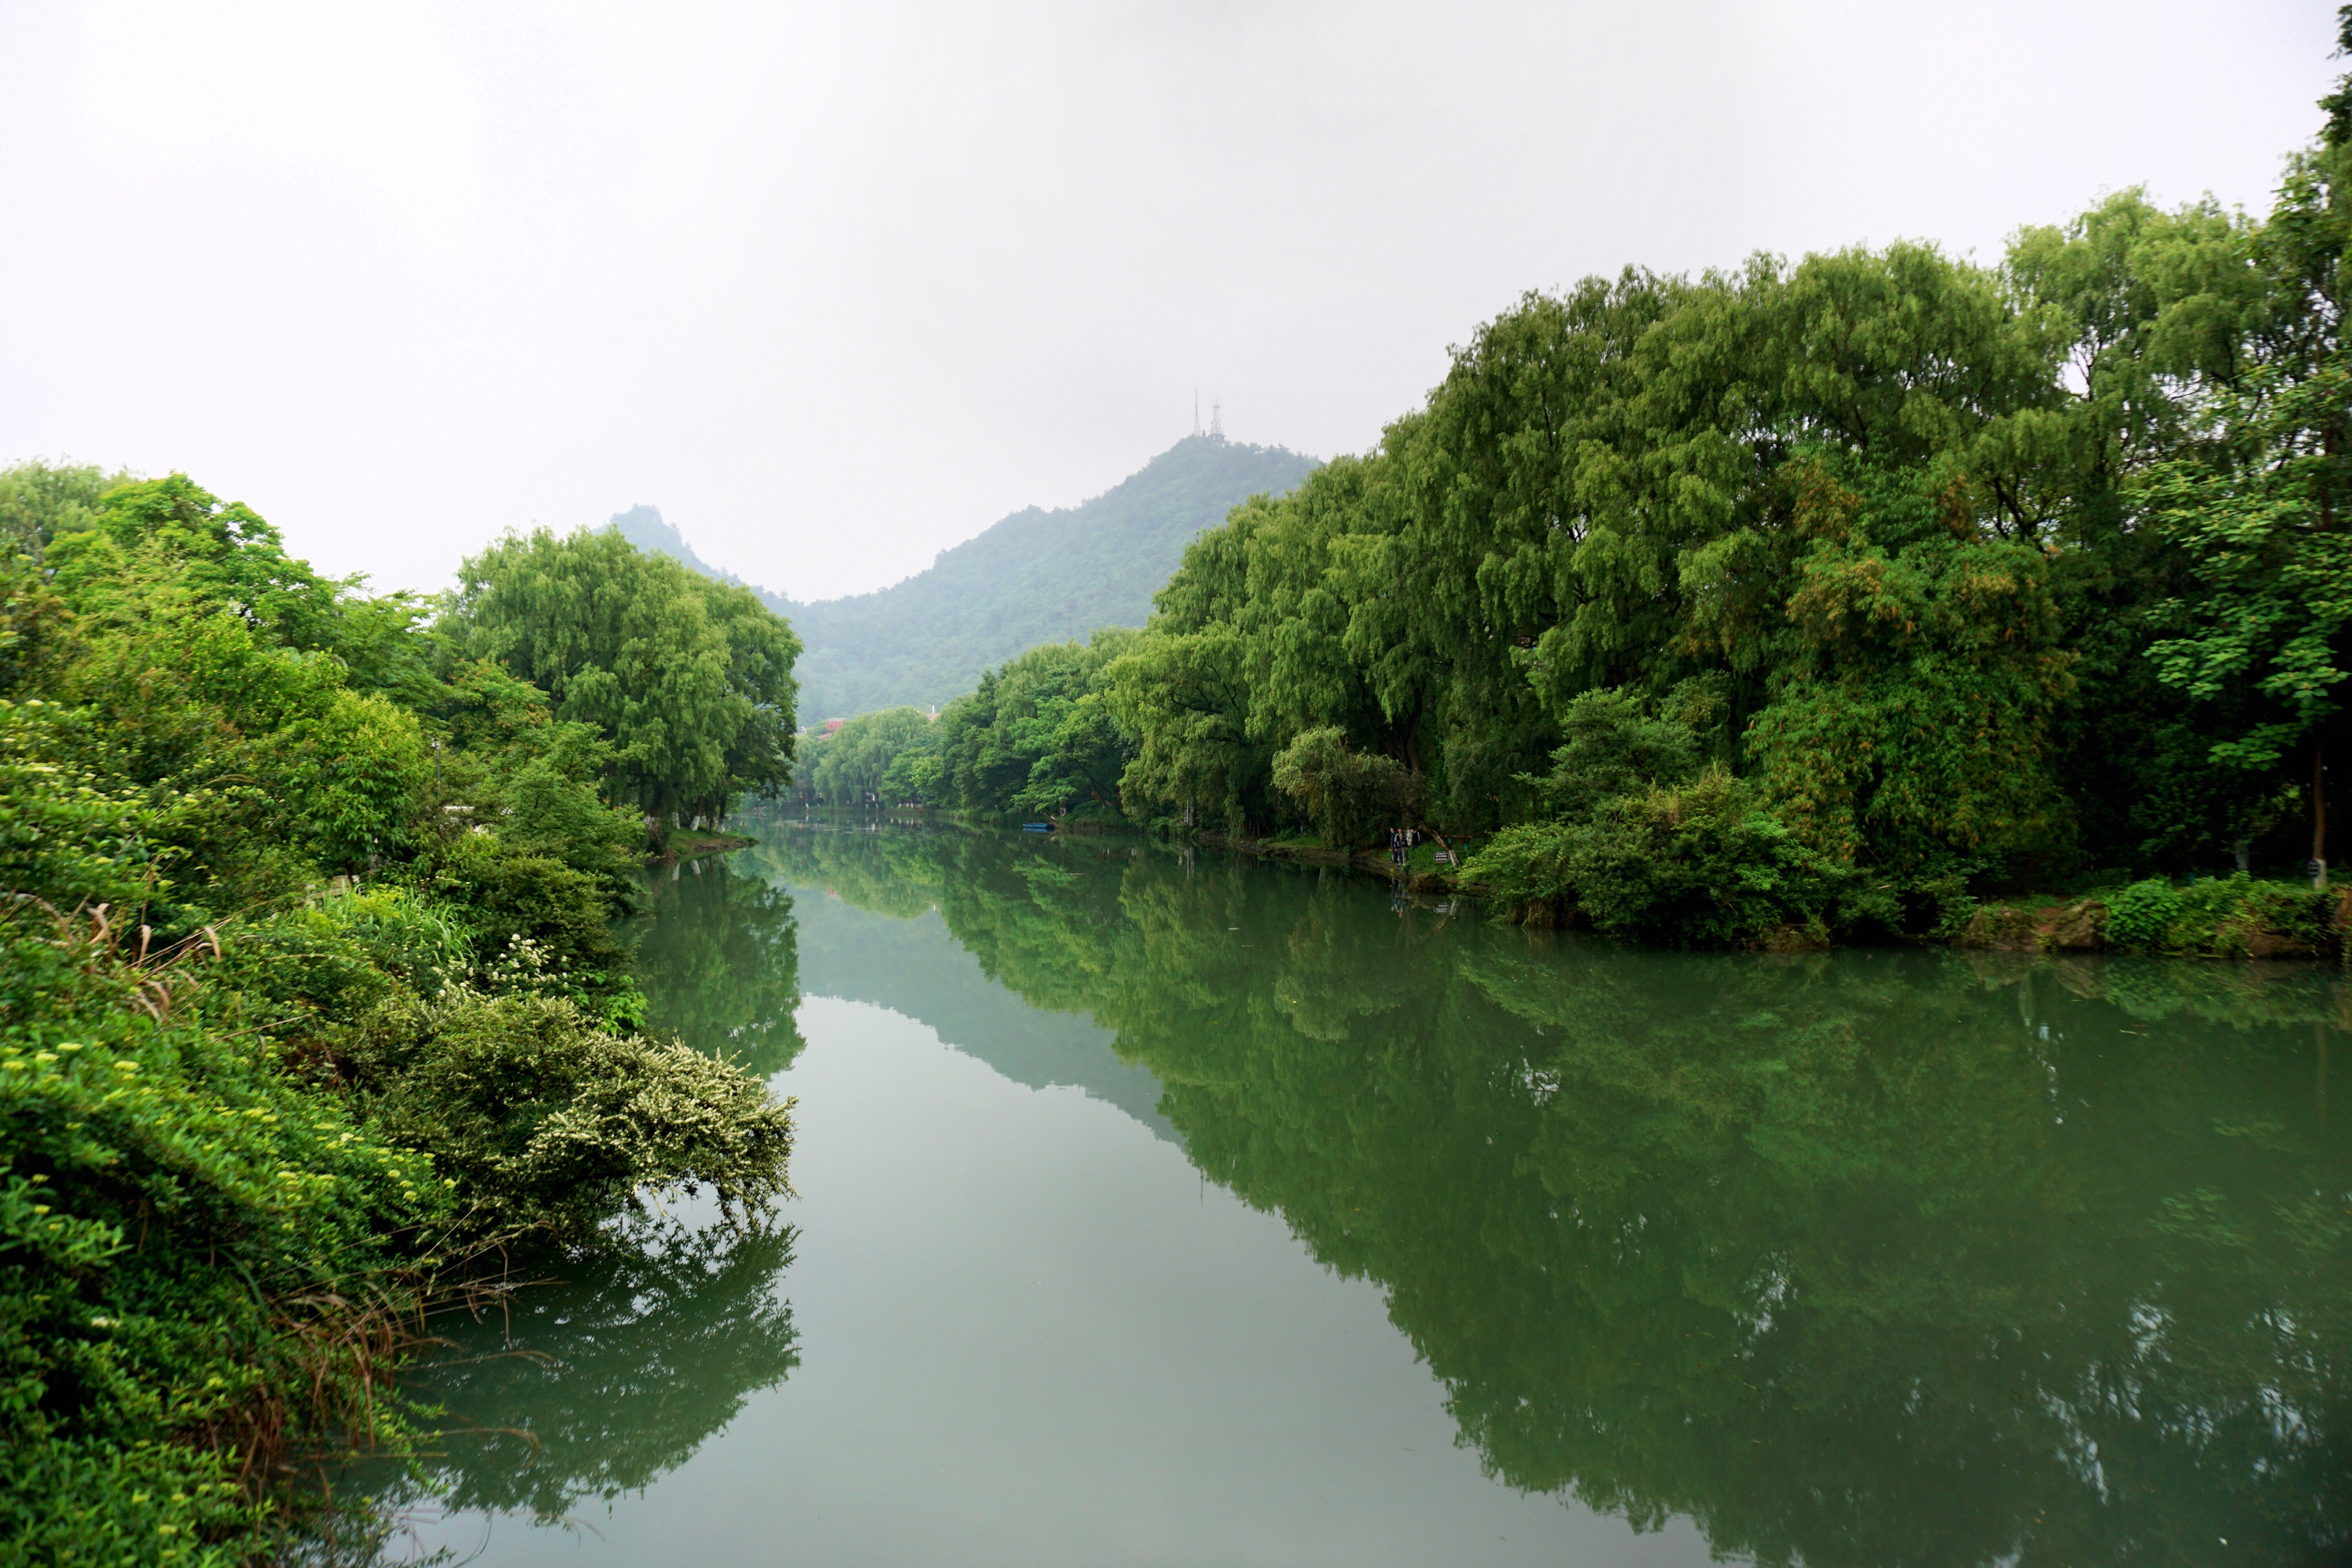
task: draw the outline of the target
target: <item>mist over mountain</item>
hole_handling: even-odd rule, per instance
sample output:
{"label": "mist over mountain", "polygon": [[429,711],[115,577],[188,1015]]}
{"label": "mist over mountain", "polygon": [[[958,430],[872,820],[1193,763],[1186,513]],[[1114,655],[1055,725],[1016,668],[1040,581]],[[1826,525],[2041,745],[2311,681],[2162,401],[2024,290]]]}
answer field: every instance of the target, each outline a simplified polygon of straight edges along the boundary
{"label": "mist over mountain", "polygon": [[[767,604],[791,620],[806,649],[797,666],[804,722],[905,704],[929,708],[973,688],[982,671],[1041,643],[1080,637],[1101,626],[1144,625],[1153,595],[1172,574],[1189,541],[1253,493],[1284,494],[1318,466],[1318,459],[1284,449],[1194,435],[1179,441],[1118,486],[1075,507],[1048,510],[1032,507],[1008,516],[966,542],[941,552],[929,569],[890,587],[861,595],[804,604],[754,587]],[[642,549],[667,553],[698,573],[730,583],[742,580],[700,560],[655,507],[640,505],[612,519],[612,525]]]}

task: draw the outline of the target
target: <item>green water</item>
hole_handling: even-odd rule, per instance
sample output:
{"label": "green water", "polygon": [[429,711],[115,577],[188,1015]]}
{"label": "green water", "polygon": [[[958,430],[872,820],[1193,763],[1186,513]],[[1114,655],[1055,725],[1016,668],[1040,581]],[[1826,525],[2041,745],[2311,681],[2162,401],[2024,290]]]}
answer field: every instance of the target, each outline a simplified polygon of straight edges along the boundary
{"label": "green water", "polygon": [[800,1103],[789,1228],[732,1237],[689,1206],[477,1334],[443,1382],[454,1415],[494,1433],[449,1442],[454,1511],[416,1517],[415,1542],[506,1563],[1703,1563],[1716,1557],[1817,1564],[2333,1563],[2352,1552],[2352,1106],[2331,1106],[2328,1051],[2352,1026],[2352,992],[2338,970],[1874,951],[1809,956],[1665,954],[1491,926],[1475,913],[1392,900],[1378,884],[1112,841],[767,821],[761,847],[661,879],[642,948],[658,1026],[747,1058]]}

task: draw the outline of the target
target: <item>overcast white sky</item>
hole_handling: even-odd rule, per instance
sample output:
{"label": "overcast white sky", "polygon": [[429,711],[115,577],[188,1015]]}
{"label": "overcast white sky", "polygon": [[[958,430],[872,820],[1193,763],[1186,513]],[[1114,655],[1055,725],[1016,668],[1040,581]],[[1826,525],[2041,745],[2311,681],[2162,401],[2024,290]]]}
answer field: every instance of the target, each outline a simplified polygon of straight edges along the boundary
{"label": "overcast white sky", "polygon": [[394,586],[440,587],[462,555],[509,525],[594,523],[635,501],[656,503],[709,559],[803,598],[882,586],[1022,504],[1066,505],[1108,487],[1191,427],[1192,392],[1222,400],[1231,435],[1325,455],[1365,448],[1444,374],[1446,350],[1522,292],[1636,262],[1672,271],[1908,235],[1990,258],[2017,224],[2062,219],[2104,190],[2147,182],[2159,197],[2264,205],[2284,153],[2315,132],[2335,0],[1663,0],[1547,4],[643,5],[49,4],[0,0],[0,461],[39,454],[190,475],[258,509],[319,565]]}

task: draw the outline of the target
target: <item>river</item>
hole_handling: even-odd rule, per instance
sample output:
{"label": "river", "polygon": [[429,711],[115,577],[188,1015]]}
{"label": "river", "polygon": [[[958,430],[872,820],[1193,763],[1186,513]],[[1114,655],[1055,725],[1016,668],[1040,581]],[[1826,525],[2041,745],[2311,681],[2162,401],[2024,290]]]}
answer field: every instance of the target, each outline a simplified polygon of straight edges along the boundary
{"label": "river", "polygon": [[656,1026],[744,1059],[798,1101],[795,1188],[777,1224],[738,1235],[690,1201],[463,1337],[432,1384],[457,1427],[436,1465],[447,1504],[412,1512],[404,1553],[443,1548],[485,1564],[1685,1564],[1940,1565],[2343,1562],[2352,1551],[2352,1107],[2331,1107],[2328,1050],[2352,1029],[2352,994],[2336,968],[1869,950],[1804,955],[1668,953],[1505,927],[1358,879],[1118,840],[768,817],[758,847],[664,872],[640,947]]}

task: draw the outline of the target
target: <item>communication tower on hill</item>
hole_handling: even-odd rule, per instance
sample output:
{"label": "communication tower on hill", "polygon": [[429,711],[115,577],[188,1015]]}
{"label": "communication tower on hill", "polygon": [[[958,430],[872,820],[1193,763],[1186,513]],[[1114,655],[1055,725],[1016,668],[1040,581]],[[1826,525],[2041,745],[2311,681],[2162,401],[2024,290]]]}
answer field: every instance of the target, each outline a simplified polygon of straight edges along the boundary
{"label": "communication tower on hill", "polygon": [[1222,427],[1221,414],[1221,404],[1213,401],[1211,416],[1207,437],[1212,443],[1223,444],[1226,438]]}

